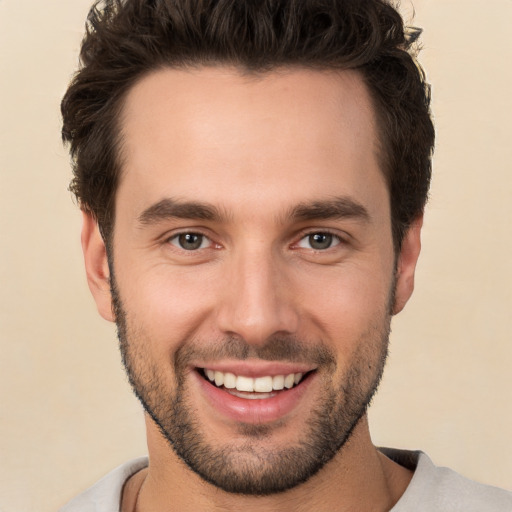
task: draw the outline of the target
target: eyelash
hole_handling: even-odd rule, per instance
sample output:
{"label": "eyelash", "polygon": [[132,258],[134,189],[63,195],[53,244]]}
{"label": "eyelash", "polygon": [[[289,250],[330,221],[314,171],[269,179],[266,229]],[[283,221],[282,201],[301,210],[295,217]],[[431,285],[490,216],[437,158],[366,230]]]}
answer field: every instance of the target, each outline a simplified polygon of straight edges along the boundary
{"label": "eyelash", "polygon": [[325,252],[332,248],[347,242],[339,234],[335,233],[328,229],[322,229],[318,230],[312,230],[301,234],[300,239],[293,245],[300,248],[300,243],[312,236],[317,235],[327,235],[328,237],[332,237],[331,245],[329,247],[322,249],[316,249],[313,247],[308,248],[316,252]]}
{"label": "eyelash", "polygon": [[[198,231],[183,231],[175,234],[170,237],[166,238],[166,243],[170,244],[180,250],[183,250],[187,252],[194,252],[207,247],[201,247],[206,239],[213,245],[213,240],[205,234]],[[185,236],[195,236],[201,238],[201,242],[198,248],[192,249],[186,249],[183,247],[178,245],[180,237],[184,237]],[[176,239],[177,244],[172,243]]]}
{"label": "eyelash", "polygon": [[[310,249],[317,252],[324,252],[346,242],[342,237],[329,230],[313,230],[308,232],[302,233],[300,238],[296,243],[292,244],[291,248],[298,247],[296,248]],[[192,253],[201,249],[205,249],[208,247],[202,247],[206,240],[215,245],[209,236],[199,231],[185,231],[175,234],[170,237],[166,238],[166,243],[171,244],[179,250],[181,250]],[[327,248],[301,247],[301,242],[315,235],[323,235],[331,238],[329,245]],[[179,239],[185,236],[193,236],[201,238],[199,246],[187,249],[180,244]],[[172,242],[176,240],[176,244]],[[221,247],[218,244],[217,247]]]}

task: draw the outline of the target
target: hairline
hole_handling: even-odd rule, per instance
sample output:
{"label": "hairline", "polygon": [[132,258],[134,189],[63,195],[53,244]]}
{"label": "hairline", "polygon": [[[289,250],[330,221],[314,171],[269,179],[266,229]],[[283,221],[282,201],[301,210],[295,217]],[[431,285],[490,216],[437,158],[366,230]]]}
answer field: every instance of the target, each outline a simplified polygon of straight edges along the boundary
{"label": "hairline", "polygon": [[[386,150],[385,123],[383,119],[383,113],[379,111],[377,99],[367,81],[363,70],[356,67],[330,66],[325,63],[282,63],[259,68],[249,66],[241,62],[232,62],[228,60],[215,59],[191,59],[174,62],[163,62],[139,73],[120,90],[111,107],[114,120],[112,127],[114,134],[112,148],[114,154],[115,184],[106,211],[110,213],[105,226],[101,226],[98,218],[97,220],[101,234],[108,248],[112,248],[112,242],[115,228],[117,192],[126,166],[126,156],[123,150],[125,140],[123,130],[127,98],[131,91],[141,82],[151,76],[163,71],[176,70],[192,71],[213,68],[222,68],[236,72],[242,77],[257,81],[272,73],[284,73],[296,70],[307,70],[330,73],[334,75],[345,72],[351,72],[359,76],[362,85],[366,91],[372,113],[375,139],[373,148],[379,169],[384,179],[388,194],[389,207],[394,251],[398,254],[403,236],[395,233],[399,220],[394,218],[391,184],[391,175],[389,150]],[[85,204],[85,211],[91,211]]]}

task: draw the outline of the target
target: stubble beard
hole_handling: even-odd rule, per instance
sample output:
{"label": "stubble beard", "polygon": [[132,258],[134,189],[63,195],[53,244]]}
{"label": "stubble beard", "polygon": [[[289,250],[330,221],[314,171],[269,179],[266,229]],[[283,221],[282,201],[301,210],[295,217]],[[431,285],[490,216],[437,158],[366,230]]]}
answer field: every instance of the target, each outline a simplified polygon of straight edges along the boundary
{"label": "stubble beard", "polygon": [[[313,345],[291,337],[271,338],[264,346],[257,348],[248,346],[245,341],[238,338],[229,338],[209,350],[203,350],[204,343],[184,343],[170,363],[174,365],[175,389],[169,389],[168,379],[164,378],[165,369],[156,365],[142,348],[152,341],[146,340],[142,329],[131,326],[118,292],[113,273],[111,273],[111,288],[121,354],[128,377],[134,392],[174,451],[188,467],[204,480],[229,493],[261,496],[284,492],[310,479],[346,445],[355,427],[364,416],[380,382],[387,357],[390,329],[392,292],[385,316],[369,328],[361,338],[351,365],[336,388],[330,380],[336,369],[335,354],[323,344]],[[271,425],[240,424],[237,437],[243,436],[246,440],[215,446],[208,442],[204,430],[209,426],[200,424],[189,401],[185,371],[188,361],[199,354],[213,357],[228,356],[243,359],[250,357],[273,360],[317,362],[324,385],[324,394],[307,420],[301,436],[295,446],[269,450],[260,445],[274,433]]]}

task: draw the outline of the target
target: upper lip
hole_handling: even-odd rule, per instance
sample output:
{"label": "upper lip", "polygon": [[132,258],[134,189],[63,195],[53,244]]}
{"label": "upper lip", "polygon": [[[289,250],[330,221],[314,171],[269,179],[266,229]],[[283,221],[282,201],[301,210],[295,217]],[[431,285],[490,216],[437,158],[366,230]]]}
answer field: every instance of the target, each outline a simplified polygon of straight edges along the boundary
{"label": "upper lip", "polygon": [[218,371],[224,373],[232,373],[238,376],[243,376],[255,378],[259,377],[268,376],[286,375],[294,373],[306,373],[315,369],[314,366],[302,363],[272,361],[254,360],[245,360],[243,361],[231,361],[199,362],[193,366],[196,368],[209,369],[214,371]]}

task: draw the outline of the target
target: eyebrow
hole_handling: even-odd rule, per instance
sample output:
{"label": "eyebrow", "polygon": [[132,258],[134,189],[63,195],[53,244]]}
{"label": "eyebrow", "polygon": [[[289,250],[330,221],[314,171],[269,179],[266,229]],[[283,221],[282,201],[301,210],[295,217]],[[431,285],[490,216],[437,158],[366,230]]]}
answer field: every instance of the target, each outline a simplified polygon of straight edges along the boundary
{"label": "eyebrow", "polygon": [[[139,216],[138,220],[141,225],[150,225],[176,218],[213,221],[212,222],[226,221],[227,216],[216,207],[208,203],[192,201],[182,201],[170,198],[165,198],[145,209]],[[371,220],[368,211],[363,205],[348,197],[342,197],[300,203],[287,212],[283,219],[298,221],[338,219],[350,218],[367,222]]]}
{"label": "eyebrow", "polygon": [[349,197],[342,196],[333,198],[326,200],[321,200],[298,204],[297,206],[293,207],[288,216],[293,219],[299,221],[316,220],[339,219],[354,219],[369,222],[371,217],[368,211],[363,205]]}
{"label": "eyebrow", "polygon": [[174,218],[203,220],[214,221],[222,220],[225,216],[214,206],[206,203],[190,201],[185,202],[169,198],[165,198],[144,210],[138,218],[139,223],[143,225],[149,225]]}

